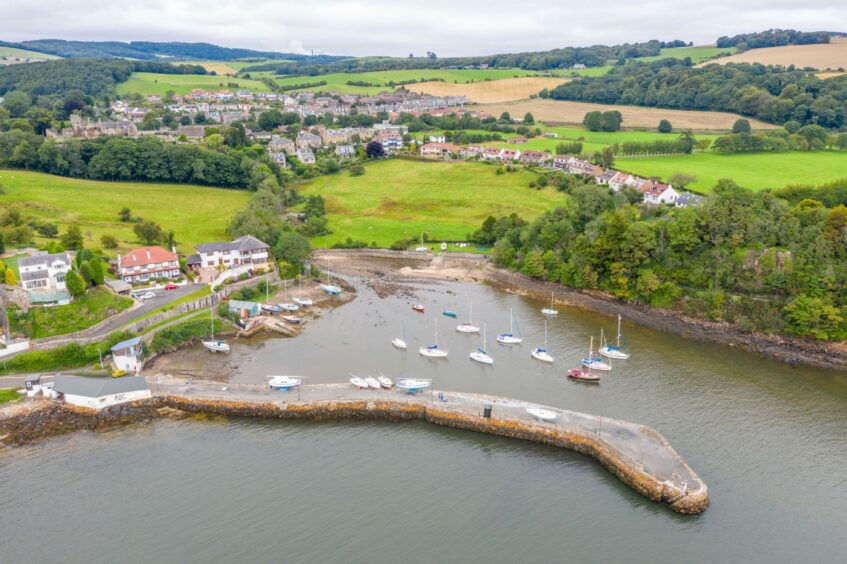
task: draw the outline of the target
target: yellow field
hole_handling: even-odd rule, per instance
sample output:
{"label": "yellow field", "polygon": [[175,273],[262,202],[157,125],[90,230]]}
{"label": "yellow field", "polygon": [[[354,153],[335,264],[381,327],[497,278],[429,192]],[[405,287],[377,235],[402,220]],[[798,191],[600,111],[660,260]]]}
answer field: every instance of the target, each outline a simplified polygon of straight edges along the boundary
{"label": "yellow field", "polygon": [[551,89],[566,81],[560,78],[542,77],[520,77],[460,84],[439,81],[418,83],[405,86],[410,91],[438,96],[454,96],[465,95],[471,102],[482,103],[496,103],[528,99],[532,95],[536,94],[545,88]]}
{"label": "yellow field", "polygon": [[730,63],[756,63],[787,66],[794,65],[799,68],[809,67],[822,70],[831,69],[837,69],[847,67],[847,36],[833,37],[830,44],[802,45],[795,45],[757,49],[752,49],[742,53],[718,59],[705,64],[716,62],[721,64]]}
{"label": "yellow field", "polygon": [[[510,102],[487,104],[479,104],[470,108],[487,112],[498,117],[503,112],[508,112],[513,116],[521,116],[530,111],[536,120],[554,124],[581,124],[586,113],[596,110],[616,110],[622,113],[624,128],[656,128],[661,118],[670,120],[675,130],[688,129],[703,132],[729,130],[740,116],[732,113],[682,110],[620,105],[606,105],[583,102],[577,102],[546,99],[534,99]],[[747,118],[753,127],[757,129],[774,128],[778,126]]]}
{"label": "yellow field", "polygon": [[223,76],[234,76],[238,71],[226,62],[214,61],[187,61],[186,64],[191,64],[203,66],[208,72],[214,72],[218,75]]}

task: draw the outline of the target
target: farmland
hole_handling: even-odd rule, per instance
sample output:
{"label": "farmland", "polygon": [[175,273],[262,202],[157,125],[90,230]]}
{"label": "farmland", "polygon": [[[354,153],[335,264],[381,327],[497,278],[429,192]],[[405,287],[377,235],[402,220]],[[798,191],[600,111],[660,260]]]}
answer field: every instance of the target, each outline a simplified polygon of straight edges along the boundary
{"label": "farmland", "polygon": [[[343,94],[373,94],[383,91],[394,91],[393,87],[387,86],[387,82],[399,82],[413,80],[424,81],[439,80],[433,84],[457,83],[462,84],[471,82],[494,81],[523,76],[533,76],[539,73],[517,69],[487,69],[481,70],[459,69],[423,69],[421,70],[399,70],[353,73],[337,73],[314,76],[301,76],[280,78],[268,73],[252,73],[251,76],[271,76],[279,84],[284,86],[323,81],[328,84],[310,90],[320,90],[331,91]],[[346,84],[350,81],[368,83],[373,86],[358,86]],[[415,85],[406,86],[409,90],[414,90]]]}
{"label": "farmland", "polygon": [[265,92],[269,91],[267,85],[260,81],[247,79],[206,75],[184,75],[149,73],[133,72],[128,81],[118,84],[117,89],[119,94],[126,95],[136,93],[142,95],[156,94],[163,96],[169,91],[173,91],[177,94],[188,94],[193,89],[216,90],[225,89],[234,90],[239,88],[254,91]]}
{"label": "farmland", "polygon": [[[180,251],[191,253],[197,243],[224,239],[230,217],[247,203],[250,195],[245,191],[187,185],[111,182],[102,182],[67,178],[32,172],[3,170],[0,176],[5,192],[0,198],[0,209],[16,203],[24,217],[57,224],[61,233],[70,225],[78,225],[83,232],[86,246],[99,247],[101,235],[110,234],[117,238],[120,249],[125,250],[139,245],[131,224],[119,221],[118,212],[124,207],[131,208],[132,216],[156,221],[166,230],[174,230]],[[44,243],[45,239],[37,237],[35,242]]]}
{"label": "farmland", "polygon": [[819,151],[813,152],[764,153],[748,154],[723,154],[711,152],[643,159],[618,157],[615,168],[647,177],[656,176],[666,180],[672,174],[682,172],[693,175],[698,179],[689,187],[702,192],[708,191],[720,178],[731,178],[740,185],[752,189],[777,188],[793,184],[819,184],[847,177],[847,151]]}
{"label": "farmland", "polygon": [[493,103],[506,102],[526,99],[546,88],[554,88],[566,80],[565,79],[548,77],[521,77],[479,82],[458,84],[446,82],[427,82],[410,85],[406,89],[415,92],[430,94],[436,96],[455,96],[464,95],[471,101],[477,103]]}
{"label": "farmland", "polygon": [[43,59],[48,60],[59,59],[60,57],[44,53],[10,47],[0,46],[0,59],[7,57],[27,58],[36,59]]}
{"label": "farmland", "polygon": [[[492,104],[482,104],[470,107],[498,116],[503,112],[508,112],[513,116],[522,116],[527,112],[531,112],[537,121],[562,124],[581,124],[586,113],[595,110],[619,110],[623,117],[623,128],[655,128],[662,118],[670,120],[676,130],[689,129],[696,131],[725,131],[731,129],[732,125],[740,116],[731,113],[702,111],[678,110],[648,107],[600,104],[543,99],[533,99]],[[756,129],[776,128],[777,126],[748,118],[752,126]]]}
{"label": "farmland", "polygon": [[317,238],[314,244],[322,246],[344,241],[347,237],[387,247],[399,239],[419,237],[423,231],[429,232],[432,239],[464,240],[469,232],[475,230],[488,215],[507,215],[514,212],[528,219],[564,202],[565,196],[551,188],[536,191],[527,186],[536,176],[526,171],[496,175],[496,166],[479,163],[458,162],[444,163],[391,159],[367,165],[365,175],[352,177],[345,173],[319,177],[302,186],[299,191],[306,196],[319,194],[325,198],[331,235]]}
{"label": "farmland", "polygon": [[759,63],[767,65],[793,65],[799,68],[809,67],[821,70],[842,68],[847,66],[847,37],[834,37],[829,44],[793,45],[756,49],[751,50],[720,59],[715,62],[724,63]]}
{"label": "farmland", "polygon": [[720,48],[713,46],[693,46],[691,47],[681,47],[661,49],[660,55],[649,57],[642,57],[634,60],[646,63],[669,58],[683,59],[688,57],[695,64],[710,60],[725,55],[733,55],[736,51],[735,47]]}

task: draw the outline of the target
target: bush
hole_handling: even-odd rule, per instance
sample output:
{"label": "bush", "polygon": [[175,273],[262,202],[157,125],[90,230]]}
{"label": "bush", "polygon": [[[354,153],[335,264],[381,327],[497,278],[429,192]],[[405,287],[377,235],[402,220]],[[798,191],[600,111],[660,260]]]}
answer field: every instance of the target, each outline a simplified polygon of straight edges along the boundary
{"label": "bush", "polygon": [[103,247],[107,249],[115,249],[118,247],[118,243],[115,237],[107,234],[102,236],[100,240]]}
{"label": "bush", "polygon": [[[151,342],[150,349],[156,354],[171,351],[186,343],[190,342],[198,338],[209,335],[210,323],[205,319],[194,319],[159,331],[153,338]],[[214,328],[217,333],[222,327],[221,320],[217,319],[214,322]],[[226,307],[225,302],[222,306]]]}

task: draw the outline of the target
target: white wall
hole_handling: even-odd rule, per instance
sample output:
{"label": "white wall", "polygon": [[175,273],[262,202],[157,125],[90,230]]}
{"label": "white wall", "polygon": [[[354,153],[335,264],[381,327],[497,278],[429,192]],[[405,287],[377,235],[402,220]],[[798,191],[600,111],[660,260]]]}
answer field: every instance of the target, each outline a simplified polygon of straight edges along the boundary
{"label": "white wall", "polygon": [[129,392],[109,395],[98,398],[94,398],[69,394],[64,395],[65,402],[74,405],[94,409],[100,409],[111,406],[152,397],[152,393],[149,389],[139,391]]}

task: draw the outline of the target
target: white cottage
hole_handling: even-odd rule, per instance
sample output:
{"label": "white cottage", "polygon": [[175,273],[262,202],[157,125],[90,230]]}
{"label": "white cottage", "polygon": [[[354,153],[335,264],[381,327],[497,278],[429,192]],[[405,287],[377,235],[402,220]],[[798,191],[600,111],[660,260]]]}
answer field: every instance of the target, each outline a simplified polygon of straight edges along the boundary
{"label": "white cottage", "polygon": [[152,393],[145,379],[140,376],[128,376],[120,378],[106,378],[82,377],[63,375],[57,375],[54,379],[53,391],[57,399],[63,400],[69,404],[92,409],[99,409],[152,397]]}
{"label": "white cottage", "polygon": [[30,297],[33,304],[48,305],[65,305],[70,303],[70,295],[67,289],[65,279],[67,273],[71,268],[71,261],[67,253],[58,253],[52,254],[41,253],[28,257],[21,258],[18,263],[21,281],[21,285],[30,293]]}

